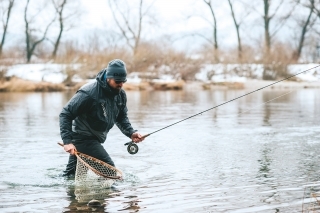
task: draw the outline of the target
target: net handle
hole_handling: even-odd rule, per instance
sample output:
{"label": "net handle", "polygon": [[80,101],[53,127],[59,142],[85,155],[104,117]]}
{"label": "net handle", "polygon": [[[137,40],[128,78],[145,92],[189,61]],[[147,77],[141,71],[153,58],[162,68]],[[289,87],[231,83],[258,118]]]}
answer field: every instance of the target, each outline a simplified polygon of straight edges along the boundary
{"label": "net handle", "polygon": [[[102,173],[98,171],[92,167],[79,157],[79,153],[81,155],[83,155],[88,158],[89,157],[94,161],[95,161],[101,164],[105,165],[111,169],[113,169],[118,172],[122,174],[119,170],[104,162],[95,158],[79,152],[77,151],[75,151],[75,154],[78,160],[80,160],[84,165],[90,169],[95,173],[98,175],[103,177],[107,179],[120,179],[123,177],[119,176],[109,176],[105,175]],[[58,142],[58,146],[59,145],[63,147],[64,147],[64,144]]]}

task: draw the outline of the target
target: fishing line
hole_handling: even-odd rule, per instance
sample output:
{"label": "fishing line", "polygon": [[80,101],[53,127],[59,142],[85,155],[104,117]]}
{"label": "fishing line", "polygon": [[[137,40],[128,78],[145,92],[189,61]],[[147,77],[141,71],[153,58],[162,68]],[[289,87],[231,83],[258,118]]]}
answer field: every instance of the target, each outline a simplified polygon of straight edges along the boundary
{"label": "fishing line", "polygon": [[[285,78],[272,83],[242,95],[232,99],[205,110],[181,120],[164,127],[157,130],[148,134],[144,135],[143,138],[145,138],[153,134],[165,129],[182,122],[191,118],[195,117],[213,109],[217,108],[221,106],[236,100],[251,94],[258,91],[266,88],[281,82],[289,79],[296,76],[306,72],[314,69],[320,67],[320,65],[316,65],[318,66],[313,67],[295,74]],[[137,153],[139,149],[137,145],[132,141],[131,141],[124,144],[125,146],[128,145],[127,150],[130,154],[135,154]]]}
{"label": "fishing line", "polygon": [[[242,114],[247,112],[252,111],[252,110],[264,105],[277,99],[293,92],[293,90],[290,91],[286,93],[276,97],[261,104],[253,108],[248,109],[242,112],[235,114],[236,115]],[[125,145],[128,145],[127,149],[130,154],[134,154],[138,152],[138,146],[131,141],[131,142],[126,143]],[[231,116],[229,115],[227,116],[219,116],[223,118],[227,117],[227,118]],[[147,136],[143,136],[143,137],[147,137],[148,135]],[[151,134],[150,132],[149,136]]]}

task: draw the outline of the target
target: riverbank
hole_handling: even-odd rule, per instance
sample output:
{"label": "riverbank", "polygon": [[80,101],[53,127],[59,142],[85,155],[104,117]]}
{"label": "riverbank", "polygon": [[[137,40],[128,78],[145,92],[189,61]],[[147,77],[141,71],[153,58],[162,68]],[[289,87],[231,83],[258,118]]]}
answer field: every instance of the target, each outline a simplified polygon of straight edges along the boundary
{"label": "riverbank", "polygon": [[[202,90],[215,89],[256,89],[270,85],[269,89],[295,89],[320,88],[320,75],[319,64],[298,64],[288,65],[288,74],[294,74],[301,73],[288,81],[280,82],[273,85],[276,81],[268,81],[262,80],[263,68],[263,64],[203,64],[198,72],[194,77],[195,80],[186,82],[182,80],[174,80],[180,77],[160,72],[132,72],[127,75],[128,80],[124,85],[124,90],[169,90],[198,89]],[[0,66],[0,92],[12,92],[37,91],[42,92],[53,91],[76,90],[86,83],[94,80],[95,74],[91,74],[87,71],[84,72],[81,64],[74,64],[70,65],[64,64],[55,64],[46,63],[42,64],[18,64],[10,66]]]}
{"label": "riverbank", "polygon": [[[51,92],[64,91],[73,90],[75,91],[85,84],[92,80],[78,82],[71,85],[66,85],[62,83],[55,83],[40,81],[42,82],[37,82],[23,79],[15,77],[0,81],[0,92]],[[163,82],[146,82],[132,83],[128,82],[123,85],[124,90],[137,90],[135,91],[142,90],[180,90],[184,89],[185,82],[181,80],[177,81]]]}
{"label": "riverbank", "polygon": [[191,82],[187,82],[185,85],[184,89],[188,89],[207,90],[219,90],[242,89],[255,90],[260,88],[267,87],[264,89],[304,89],[319,88],[320,90],[320,82],[303,82],[285,81],[277,83],[276,84],[277,81],[254,80],[253,80],[245,80],[247,81],[239,82],[223,82],[215,83],[213,82],[209,83],[197,82],[199,81]]}
{"label": "riverbank", "polygon": [[[266,89],[299,89],[320,88],[320,82],[305,82],[285,81],[277,83],[277,81],[252,80],[248,80],[241,82],[212,82],[206,83],[199,81],[192,81],[186,82],[179,80],[180,81],[160,82],[142,82],[136,83],[128,82],[124,84],[123,88],[127,91],[152,90],[188,90],[192,89],[201,90],[211,90],[244,89],[248,89],[252,90],[261,88],[266,87]],[[84,81],[76,83],[73,85],[66,85],[61,83],[41,82],[36,82],[22,79],[14,77],[16,78],[11,78],[5,81],[5,80],[0,81],[0,92],[52,92],[72,90],[76,91],[83,85],[89,81]]]}
{"label": "riverbank", "polygon": [[50,92],[63,91],[66,89],[65,85],[61,84],[46,82],[35,82],[22,79],[18,78],[12,78],[9,80],[4,80],[0,81],[0,92]]}

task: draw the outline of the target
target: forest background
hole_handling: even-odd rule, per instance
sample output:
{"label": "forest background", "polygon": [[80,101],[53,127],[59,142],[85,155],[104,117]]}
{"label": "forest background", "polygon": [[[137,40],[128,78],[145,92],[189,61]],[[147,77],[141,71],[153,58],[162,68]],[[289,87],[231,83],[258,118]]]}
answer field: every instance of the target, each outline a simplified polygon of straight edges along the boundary
{"label": "forest background", "polygon": [[[141,79],[147,80],[160,78],[167,75],[176,80],[189,81],[196,80],[197,74],[205,69],[205,79],[211,82],[217,74],[229,74],[250,79],[259,78],[263,80],[276,80],[290,75],[290,66],[300,64],[320,63],[320,0],[226,0],[222,1],[200,0],[160,0],[47,0],[0,0],[0,11],[2,26],[0,30],[0,63],[1,67],[0,76],[1,81],[0,90],[8,90],[10,69],[17,65],[44,64],[64,65],[58,68],[63,75],[62,84],[71,86],[75,84],[74,76],[84,79],[93,79],[97,72],[107,66],[108,61],[118,57],[126,62],[129,73],[134,73]],[[261,75],[256,75],[253,67],[258,67],[261,71]],[[311,74],[317,75],[317,70]]]}

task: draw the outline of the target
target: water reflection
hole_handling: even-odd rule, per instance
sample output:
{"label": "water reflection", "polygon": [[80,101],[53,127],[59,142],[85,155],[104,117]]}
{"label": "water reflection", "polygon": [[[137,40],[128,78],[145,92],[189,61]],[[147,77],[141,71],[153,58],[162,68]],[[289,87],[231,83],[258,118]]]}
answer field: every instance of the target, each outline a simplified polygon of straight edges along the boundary
{"label": "water reflection", "polygon": [[271,148],[268,147],[268,145],[263,145],[263,148],[261,152],[261,159],[258,160],[258,161],[260,165],[259,169],[259,173],[258,177],[262,179],[262,178],[268,180],[268,179],[273,177],[269,175],[270,169],[270,165],[272,161],[272,160],[269,155],[271,151]]}
{"label": "water reflection", "polygon": [[141,200],[137,196],[133,195],[126,195],[120,191],[116,189],[93,189],[95,188],[86,189],[76,188],[74,191],[74,197],[71,197],[71,201],[68,209],[71,211],[78,210],[82,210],[97,212],[101,211],[108,212],[119,211],[134,212],[138,212],[140,208],[140,204]]}
{"label": "water reflection", "polygon": [[[271,125],[269,121],[271,114],[270,105],[266,104],[265,103],[264,108],[263,124],[264,125],[269,126]],[[263,103],[267,102],[267,101],[271,100],[271,98],[270,93],[265,92],[264,94],[263,92]]]}
{"label": "water reflection", "polygon": [[116,212],[120,211],[131,212],[136,212],[142,208],[140,204],[141,200],[136,194],[132,186],[133,182],[136,177],[131,174],[126,174],[124,180],[118,181],[110,188],[97,187],[81,185],[75,185],[73,177],[65,180],[69,183],[65,185],[67,194],[68,195],[69,205],[64,207],[64,212],[104,212]]}
{"label": "water reflection", "polygon": [[[82,211],[100,211],[98,212],[104,211],[104,210],[107,205],[107,204],[104,199],[108,197],[112,192],[113,194],[113,190],[109,189],[98,189],[90,188],[92,189],[85,188],[81,188],[77,187],[69,186],[67,191],[67,195],[70,196],[70,203],[69,205],[64,212],[72,212],[81,210]],[[91,201],[96,201],[94,202],[89,202]]]}
{"label": "water reflection", "polygon": [[[79,211],[117,212],[121,210],[125,212],[143,211],[152,212],[289,212],[301,212],[303,203],[312,202],[311,193],[319,193],[320,187],[319,176],[320,128],[320,90],[298,90],[265,104],[269,100],[287,93],[288,91],[265,90],[239,99],[174,126],[149,137],[145,142],[139,145],[140,149],[138,155],[129,155],[123,144],[128,141],[117,128],[113,128],[104,146],[120,168],[135,177],[121,184],[117,189],[77,190],[58,176],[65,168],[68,156],[56,143],[60,140],[58,118],[59,112],[74,93],[0,93],[0,198],[2,202],[0,211],[11,212],[27,211],[74,212]],[[187,90],[183,91],[127,91],[129,116],[134,127],[143,132],[148,133],[244,94],[243,90],[200,91]],[[101,206],[89,207],[88,202],[95,199],[100,202]]]}

